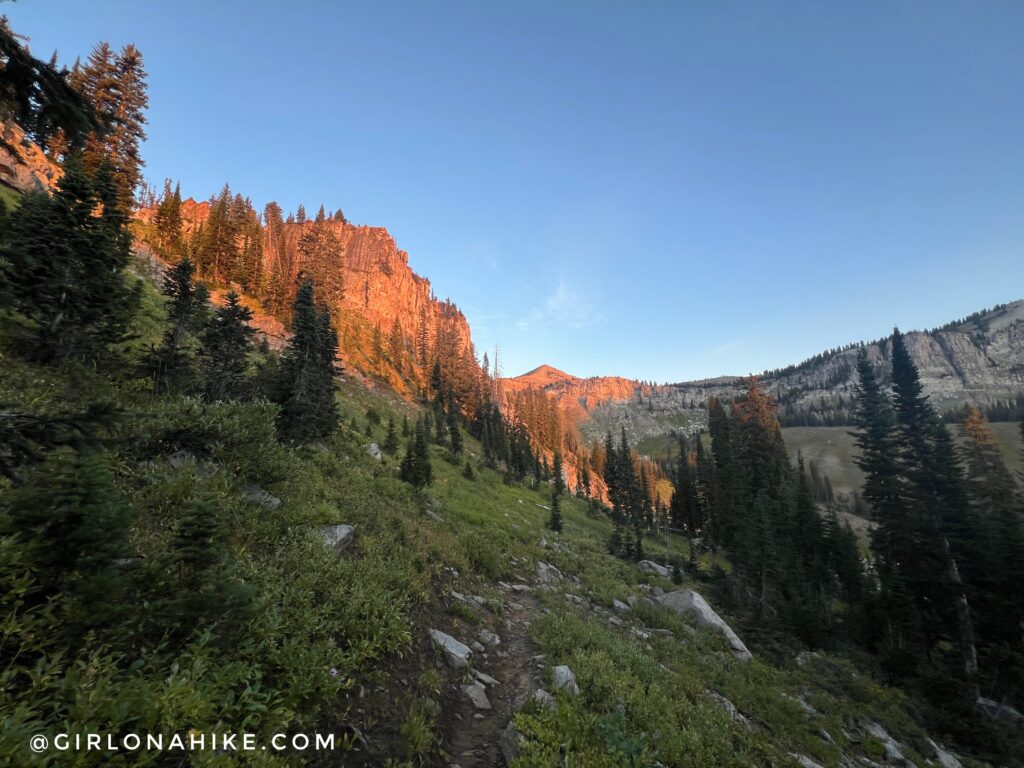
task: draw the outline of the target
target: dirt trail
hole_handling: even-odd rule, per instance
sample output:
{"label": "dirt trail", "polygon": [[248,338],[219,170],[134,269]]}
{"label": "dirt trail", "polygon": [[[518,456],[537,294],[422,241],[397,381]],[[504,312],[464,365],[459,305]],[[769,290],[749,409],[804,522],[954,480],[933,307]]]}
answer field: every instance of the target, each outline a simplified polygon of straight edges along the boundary
{"label": "dirt trail", "polygon": [[496,679],[498,684],[485,688],[492,710],[478,710],[457,686],[444,703],[444,714],[441,724],[445,735],[442,747],[450,755],[449,764],[461,768],[489,768],[505,764],[499,745],[499,740],[509,721],[531,693],[540,686],[540,669],[533,658],[536,654],[529,635],[529,624],[539,611],[537,602],[529,592],[510,592],[506,594],[504,617],[496,629],[502,640],[496,648],[488,650],[485,655],[473,653],[474,668]]}

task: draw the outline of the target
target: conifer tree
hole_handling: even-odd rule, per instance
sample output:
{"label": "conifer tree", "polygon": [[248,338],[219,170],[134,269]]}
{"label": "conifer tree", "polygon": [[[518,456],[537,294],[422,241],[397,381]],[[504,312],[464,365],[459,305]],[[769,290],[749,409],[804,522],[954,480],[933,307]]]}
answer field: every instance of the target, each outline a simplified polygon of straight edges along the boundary
{"label": "conifer tree", "polygon": [[419,419],[416,424],[414,431],[415,435],[413,439],[409,441],[404,458],[400,466],[399,478],[418,489],[422,489],[433,481],[433,473],[429,455],[428,427],[424,419]]}
{"label": "conifer tree", "polygon": [[134,511],[116,488],[108,461],[97,449],[87,448],[81,451],[62,450],[55,453],[31,475],[15,494],[10,507],[9,527],[24,539],[29,549],[31,561],[40,581],[41,592],[35,598],[40,605],[60,594],[73,596],[69,636],[88,628],[109,625],[123,609],[118,599],[127,587],[127,580],[118,562],[131,554],[128,535]]}
{"label": "conifer tree", "polygon": [[57,159],[63,158],[68,150],[79,150],[88,135],[103,128],[91,104],[70,81],[69,73],[65,68],[58,69],[55,63],[35,59],[14,33],[5,17],[0,17],[0,66],[3,72],[3,86],[0,90],[0,113],[24,129],[29,138]]}
{"label": "conifer tree", "polygon": [[326,308],[316,309],[312,283],[307,279],[301,284],[293,306],[293,335],[282,357],[281,370],[281,407],[278,424],[282,438],[300,441],[329,435],[336,428],[338,417],[334,379],[337,350],[337,337]]}
{"label": "conifer tree", "polygon": [[563,463],[562,456],[560,451],[556,451],[554,455],[552,472],[553,474],[553,486],[555,495],[561,495],[565,490],[565,484],[563,472]]}
{"label": "conifer tree", "polygon": [[196,383],[194,336],[206,320],[208,311],[208,293],[204,284],[194,282],[195,269],[191,261],[187,257],[168,271],[164,279],[164,291],[167,301],[167,325],[161,345],[151,354],[150,361],[156,392],[186,391],[194,387]]}
{"label": "conifer tree", "polygon": [[556,492],[552,495],[551,508],[548,521],[548,528],[555,532],[561,532],[563,529],[563,525],[561,511],[561,494]]}
{"label": "conifer tree", "polygon": [[127,44],[117,56],[105,41],[94,48],[85,66],[75,68],[71,75],[71,83],[91,104],[106,129],[92,133],[87,142],[84,154],[86,168],[95,173],[106,161],[111,164],[117,192],[116,196],[121,208],[126,211],[131,210],[136,190],[141,180],[141,169],[144,164],[139,146],[145,139],[145,111],[148,106],[148,97],[146,91],[146,75],[141,54],[135,46]]}
{"label": "conifer tree", "polygon": [[231,291],[227,296],[225,305],[216,309],[212,317],[203,330],[201,355],[200,359],[206,398],[212,401],[239,399],[247,394],[251,365],[250,359],[255,331],[249,324],[253,313],[242,304],[237,293]]}
{"label": "conifer tree", "polygon": [[389,418],[386,436],[383,442],[382,447],[385,452],[390,455],[396,455],[399,446],[394,417]]}
{"label": "conifer tree", "polygon": [[41,191],[24,196],[20,206],[7,216],[6,231],[0,233],[0,264],[15,307],[36,325],[33,353],[42,360],[58,361],[73,355],[95,355],[105,350],[109,344],[122,340],[138,302],[139,286],[130,284],[123,271],[130,261],[131,235],[124,210],[119,207],[116,188],[108,165],[102,165],[94,176],[89,174],[76,156],[65,161],[64,173],[53,196]]}

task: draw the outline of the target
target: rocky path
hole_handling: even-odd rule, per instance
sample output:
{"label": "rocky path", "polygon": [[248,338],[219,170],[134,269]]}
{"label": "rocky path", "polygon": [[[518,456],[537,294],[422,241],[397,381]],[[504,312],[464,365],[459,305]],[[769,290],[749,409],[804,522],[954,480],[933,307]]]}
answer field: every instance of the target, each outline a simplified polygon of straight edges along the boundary
{"label": "rocky path", "polygon": [[449,765],[461,768],[480,768],[505,765],[498,741],[510,720],[532,692],[540,687],[541,664],[535,659],[536,654],[529,635],[529,625],[539,608],[530,592],[509,592],[504,602],[504,614],[497,627],[501,642],[482,654],[474,652],[472,668],[497,682],[490,684],[482,683],[491,709],[482,709],[457,685],[444,705],[444,714],[440,723],[444,735],[442,747],[449,756]]}

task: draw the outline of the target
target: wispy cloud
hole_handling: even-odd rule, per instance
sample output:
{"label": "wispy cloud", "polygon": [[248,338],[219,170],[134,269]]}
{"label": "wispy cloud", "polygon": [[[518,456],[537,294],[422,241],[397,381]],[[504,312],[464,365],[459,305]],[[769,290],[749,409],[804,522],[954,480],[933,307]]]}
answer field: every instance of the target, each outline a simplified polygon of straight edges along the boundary
{"label": "wispy cloud", "polygon": [[527,330],[543,325],[553,324],[572,329],[583,329],[603,324],[606,318],[603,312],[587,297],[574,289],[562,277],[555,291],[546,298],[543,303],[532,308],[515,324],[520,330]]}

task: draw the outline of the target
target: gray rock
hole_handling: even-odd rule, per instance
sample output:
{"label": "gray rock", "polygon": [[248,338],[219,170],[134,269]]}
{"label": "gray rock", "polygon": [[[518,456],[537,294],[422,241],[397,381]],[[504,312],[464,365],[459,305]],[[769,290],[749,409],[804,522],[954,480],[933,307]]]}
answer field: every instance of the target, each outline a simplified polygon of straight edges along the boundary
{"label": "gray rock", "polygon": [[462,686],[462,691],[473,704],[476,709],[487,710],[491,710],[491,705],[487,696],[483,684],[475,681],[474,683]]}
{"label": "gray rock", "polygon": [[482,654],[486,649],[484,645],[476,641],[474,641],[471,645],[472,650]]}
{"label": "gray rock", "polygon": [[478,670],[473,670],[472,673],[473,677],[479,682],[486,686],[494,686],[499,685],[499,681],[483,672]]}
{"label": "gray rock", "polygon": [[736,706],[728,699],[715,691],[707,690],[705,696],[726,712],[733,721],[751,730],[752,726],[748,718],[740,712]]}
{"label": "gray rock", "polygon": [[241,493],[244,499],[250,503],[259,505],[269,511],[276,511],[282,504],[281,499],[254,485],[246,484],[241,487]]}
{"label": "gray rock", "polygon": [[555,699],[550,693],[543,689],[538,689],[533,693],[531,698],[538,706],[549,710],[553,710],[557,707],[557,703]]}
{"label": "gray rock", "polygon": [[631,606],[617,599],[613,599],[613,609],[618,612],[623,613],[627,612],[631,610]]}
{"label": "gray rock", "polygon": [[191,452],[183,450],[178,450],[171,454],[167,459],[167,463],[174,469],[180,469],[186,466],[196,463],[196,458]]}
{"label": "gray rock", "polygon": [[578,695],[579,691],[578,685],[574,674],[570,668],[566,665],[559,665],[554,668],[553,673],[554,685],[557,690],[561,690],[573,696]]}
{"label": "gray rock", "polygon": [[481,628],[478,633],[478,638],[485,646],[493,648],[499,645],[501,641],[499,636],[495,633],[485,628]]}
{"label": "gray rock", "polygon": [[319,530],[320,534],[325,544],[339,552],[343,551],[351,545],[355,538],[355,530],[353,526],[345,524],[340,525],[320,527]]}
{"label": "gray rock", "polygon": [[458,670],[466,668],[472,653],[469,647],[447,634],[437,629],[430,629],[429,634],[431,639],[444,653],[447,662],[453,669]]}
{"label": "gray rock", "polygon": [[499,738],[499,748],[505,761],[506,765],[510,765],[515,760],[519,753],[519,744],[522,737],[516,730],[513,721],[510,721]]}
{"label": "gray rock", "polygon": [[372,442],[364,446],[364,448],[370,456],[374,459],[378,461],[382,461],[382,454],[380,448],[376,442]]}
{"label": "gray rock", "polygon": [[935,752],[938,761],[942,768],[963,768],[962,764],[955,755],[945,750],[929,737],[928,742]]}
{"label": "gray rock", "polygon": [[818,712],[807,702],[803,698],[796,696],[792,696],[783,692],[781,695],[788,700],[797,704],[803,711],[808,718],[818,716]]}
{"label": "gray rock", "polygon": [[642,560],[637,563],[637,567],[642,571],[654,574],[667,579],[672,575],[670,569],[655,562],[650,560]]}
{"label": "gray rock", "polygon": [[1006,704],[1001,704],[991,699],[979,696],[976,702],[976,707],[989,717],[993,719],[1018,724],[1024,721],[1024,715],[1014,708]]}
{"label": "gray rock", "polygon": [[795,753],[788,753],[802,768],[823,768],[821,765],[812,760],[807,756]]}
{"label": "gray rock", "polygon": [[532,591],[532,589],[529,585],[523,584],[512,584],[512,590],[517,593],[524,593]]}
{"label": "gray rock", "polygon": [[554,566],[540,560],[537,564],[537,579],[543,583],[549,583],[555,581],[561,580],[563,577],[562,573]]}
{"label": "gray rock", "polygon": [[887,762],[892,762],[898,764],[912,764],[902,755],[901,745],[893,739],[881,725],[872,721],[868,721],[864,726],[864,730],[882,743],[885,750]]}
{"label": "gray rock", "polygon": [[699,627],[711,630],[723,636],[726,640],[736,658],[747,662],[753,658],[750,652],[742,641],[725,621],[720,618],[699,593],[687,589],[664,594],[654,600],[660,604],[670,608],[680,614],[693,616]]}

